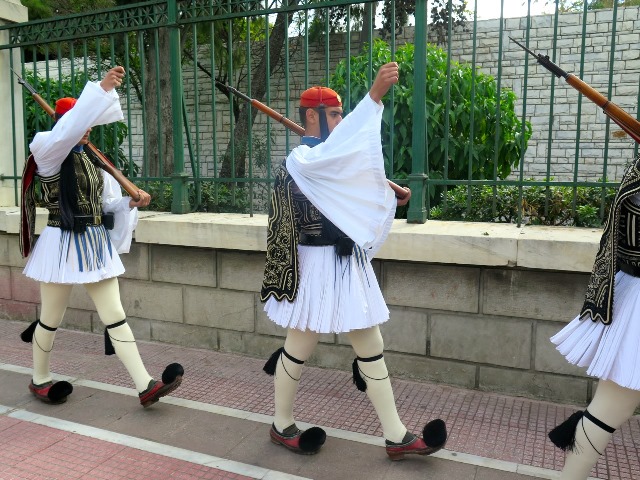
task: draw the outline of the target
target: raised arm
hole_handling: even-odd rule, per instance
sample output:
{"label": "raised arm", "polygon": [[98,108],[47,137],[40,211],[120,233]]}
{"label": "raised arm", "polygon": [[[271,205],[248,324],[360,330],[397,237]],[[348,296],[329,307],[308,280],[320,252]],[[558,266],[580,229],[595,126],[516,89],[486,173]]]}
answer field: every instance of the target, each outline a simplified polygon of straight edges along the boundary
{"label": "raised arm", "polygon": [[95,126],[109,123],[123,119],[123,115],[120,105],[119,98],[114,88],[120,85],[124,76],[124,68],[116,67],[107,72],[100,83],[87,83],[75,106],[58,120],[51,131],[37,133],[30,145],[30,149],[38,166],[39,175],[49,176],[58,172],[62,163],[72,148],[78,144],[89,129]]}
{"label": "raised arm", "polygon": [[397,83],[399,79],[399,68],[397,62],[390,62],[380,67],[373,84],[369,92],[370,97],[377,103],[380,103],[385,94],[386,94],[393,84]]}

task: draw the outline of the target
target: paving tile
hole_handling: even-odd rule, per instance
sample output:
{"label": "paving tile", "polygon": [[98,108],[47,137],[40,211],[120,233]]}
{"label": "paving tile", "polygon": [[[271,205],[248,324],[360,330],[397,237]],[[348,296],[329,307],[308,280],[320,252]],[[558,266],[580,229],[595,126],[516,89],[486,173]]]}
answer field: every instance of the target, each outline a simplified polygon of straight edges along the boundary
{"label": "paving tile", "polygon": [[[392,379],[399,415],[409,430],[418,433],[427,422],[435,418],[445,419],[450,433],[447,450],[559,471],[565,456],[547,440],[547,432],[578,408],[570,406],[416,381]],[[121,396],[104,410],[73,415],[72,404],[105,405],[105,393],[77,386],[72,401],[58,408],[61,416],[69,415],[72,421],[96,423],[103,428],[117,428],[139,437],[145,421],[168,422],[167,440],[196,451],[198,442],[208,444],[219,455],[249,463],[260,457],[271,468],[314,478],[338,478],[322,468],[338,469],[339,465],[323,466],[321,457],[298,459],[286,470],[281,466],[292,461],[289,453],[265,441],[252,441],[254,435],[267,437],[268,425],[257,427],[254,431],[228,417],[215,424],[199,423],[198,417],[191,418],[177,407],[160,403],[155,409],[140,410],[135,397]],[[273,378],[261,371],[265,360],[238,355],[150,342],[138,341],[141,356],[151,374],[158,379],[167,364],[176,361],[186,368],[182,386],[171,396],[267,415],[273,415]],[[355,388],[347,371],[304,367],[293,414],[299,421],[376,436],[382,435],[377,417],[366,395]],[[133,389],[133,383],[116,356],[104,356],[102,335],[59,329],[51,362],[53,372]],[[325,456],[349,451],[354,473],[368,465],[370,479],[412,478],[423,465],[431,478],[517,479],[526,476],[506,473],[493,477],[482,468],[431,458],[402,467],[389,463],[380,447],[363,445],[362,449],[350,442],[335,439],[327,447]],[[605,454],[592,473],[595,478],[640,479],[640,418],[634,417],[615,432]],[[21,343],[18,336],[27,323],[0,320],[0,363],[31,367],[31,345]],[[35,401],[28,393],[24,379],[2,374],[8,379],[2,397],[18,404],[28,404],[31,411],[45,413],[49,406]],[[19,427],[6,423],[10,419],[0,416],[0,442],[19,460],[34,454],[32,445],[16,447],[5,434]],[[0,460],[0,478],[34,478],[31,470],[18,474],[13,471],[18,461]],[[107,478],[111,462],[105,461],[81,478]],[[69,442],[64,433],[57,436],[59,442]],[[360,477],[353,473],[344,478],[355,480]],[[82,458],[65,460],[81,464]],[[173,478],[183,474],[177,469]],[[230,442],[228,431],[235,434]],[[153,470],[153,460],[146,465]]]}

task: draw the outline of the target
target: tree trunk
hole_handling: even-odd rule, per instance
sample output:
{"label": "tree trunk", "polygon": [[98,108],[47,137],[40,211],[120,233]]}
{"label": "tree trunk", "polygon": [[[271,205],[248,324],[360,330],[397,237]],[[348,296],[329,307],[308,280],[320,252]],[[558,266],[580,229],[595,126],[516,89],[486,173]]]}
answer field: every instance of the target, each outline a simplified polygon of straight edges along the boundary
{"label": "tree trunk", "polygon": [[[169,30],[161,27],[158,31],[158,43],[152,32],[148,32],[149,37],[147,42],[145,72],[145,100],[143,106],[145,114],[147,131],[147,141],[145,146],[147,154],[150,176],[169,176],[173,174],[174,158],[174,145],[172,132],[171,83],[170,69],[162,62],[162,58],[169,52]],[[157,59],[160,61],[159,70],[159,77],[156,76]],[[157,125],[160,120],[160,127]]]}
{"label": "tree trunk", "polygon": [[[234,172],[236,178],[246,177],[246,158],[248,147],[248,130],[249,120],[253,124],[258,111],[247,103],[243,103],[235,123],[234,135],[230,140],[222,160],[220,176],[224,178],[232,177]],[[266,83],[267,75],[271,75],[275,70],[282,56],[283,49],[286,33],[293,19],[290,13],[287,19],[285,13],[280,12],[277,16],[274,26],[269,37],[269,61],[270,69],[268,73],[266,57],[264,55],[252,75],[251,90],[252,97],[262,101],[266,92]],[[288,6],[296,6],[300,0],[288,0]],[[235,173],[231,165],[235,163]],[[232,144],[235,148],[232,155]]]}

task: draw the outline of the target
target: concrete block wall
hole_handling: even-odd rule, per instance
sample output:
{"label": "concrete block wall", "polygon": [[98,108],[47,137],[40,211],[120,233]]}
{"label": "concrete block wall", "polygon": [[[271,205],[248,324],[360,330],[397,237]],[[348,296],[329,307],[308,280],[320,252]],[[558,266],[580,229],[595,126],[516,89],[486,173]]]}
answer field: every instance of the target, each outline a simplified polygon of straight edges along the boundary
{"label": "concrete block wall", "polygon": [[[585,376],[583,369],[568,365],[548,339],[576,315],[582,304],[591,262],[597,249],[600,231],[587,229],[558,229],[553,241],[534,227],[518,228],[512,225],[493,225],[489,232],[484,224],[429,222],[423,226],[397,221],[387,242],[373,266],[392,314],[389,321],[381,326],[389,369],[393,377],[417,379],[476,389],[584,405],[592,396],[593,380]],[[266,233],[266,218],[254,218],[252,224],[245,215],[188,214],[180,216],[150,213],[140,220],[131,252],[122,256],[127,272],[120,278],[121,299],[137,338],[265,358],[282,345],[286,331],[268,320],[259,301]],[[38,285],[21,274],[25,262],[18,253],[16,212],[5,215],[5,229],[0,234],[0,319],[35,321],[40,310]],[[345,335],[324,334],[308,364],[349,370],[354,354]],[[85,290],[77,287],[73,292],[63,327],[102,333],[103,327]],[[490,249],[493,243],[504,253],[489,266],[479,253]],[[437,257],[428,249],[449,234],[458,242],[440,249]],[[530,250],[538,252],[537,268],[525,267]],[[483,237],[485,245],[478,245],[477,236]],[[211,240],[209,247],[202,245],[207,237]],[[420,237],[421,247],[411,237]],[[223,232],[217,238],[211,231]]]}

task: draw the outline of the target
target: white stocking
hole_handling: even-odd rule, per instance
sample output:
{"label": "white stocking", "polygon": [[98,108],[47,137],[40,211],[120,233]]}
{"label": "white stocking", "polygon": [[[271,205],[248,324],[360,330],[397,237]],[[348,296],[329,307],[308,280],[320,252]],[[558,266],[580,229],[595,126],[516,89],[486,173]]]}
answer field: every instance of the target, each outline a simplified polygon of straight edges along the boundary
{"label": "white stocking", "polygon": [[[366,392],[375,409],[381,423],[385,439],[395,443],[402,442],[407,431],[398,414],[390,380],[384,359],[384,357],[373,361],[357,361],[360,372],[367,385]],[[351,331],[347,334],[357,356],[363,359],[374,357],[382,354],[384,346],[379,327],[375,326],[367,329]]]}
{"label": "white stocking", "polygon": [[[292,361],[283,353],[279,357],[274,377],[275,395],[275,410],[274,425],[279,432],[295,423],[293,415],[293,406],[302,370],[303,364]],[[309,358],[318,342],[319,334],[315,332],[289,329],[283,349],[291,356],[301,362],[305,362]]]}
{"label": "white stocking", "polygon": [[[141,358],[130,326],[126,323],[106,330],[111,339],[116,354],[126,368],[135,384],[136,389],[140,392],[146,390],[152,378],[148,373]],[[117,278],[114,277],[103,281],[84,285],[96,308],[101,320],[107,327],[124,320],[126,316],[121,303]]]}
{"label": "white stocking", "polygon": [[[604,452],[612,434],[599,427],[584,416],[578,423],[576,431],[576,444],[573,452],[569,452],[566,458],[564,467],[560,478],[564,480],[585,480],[600,457]],[[598,385],[595,396],[587,408],[588,412],[593,416],[610,427],[616,429],[631,417],[640,402],[640,391],[624,388],[611,381],[601,380]]]}
{"label": "white stocking", "polygon": [[[53,347],[55,335],[55,331],[62,322],[67,306],[72,288],[72,285],[48,283],[40,283],[41,301],[41,310],[40,321],[35,329],[32,342],[33,346],[33,384],[38,385],[52,381],[50,370],[50,353]],[[43,327],[40,323],[45,325],[53,331]]]}

